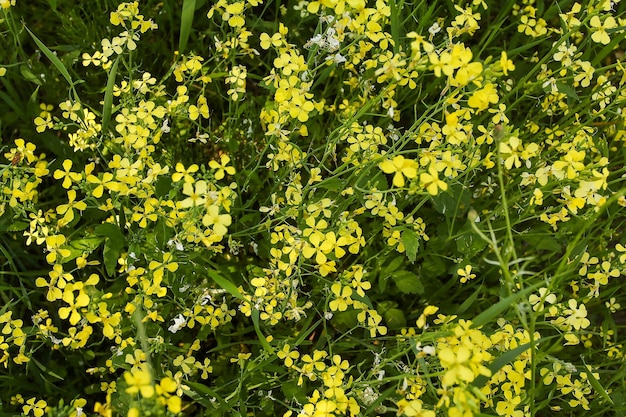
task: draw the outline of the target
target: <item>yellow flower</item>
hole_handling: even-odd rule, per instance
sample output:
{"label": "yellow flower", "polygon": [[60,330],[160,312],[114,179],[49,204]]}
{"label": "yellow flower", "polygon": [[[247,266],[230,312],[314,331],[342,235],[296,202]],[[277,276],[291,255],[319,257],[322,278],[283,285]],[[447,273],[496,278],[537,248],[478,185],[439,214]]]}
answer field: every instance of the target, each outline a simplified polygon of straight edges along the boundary
{"label": "yellow flower", "polygon": [[394,174],[393,181],[393,185],[397,187],[403,187],[405,184],[405,178],[412,179],[417,177],[417,169],[419,165],[417,161],[405,158],[401,155],[397,155],[391,160],[388,159],[379,164],[380,169],[387,174]]}
{"label": "yellow flower", "polygon": [[553,175],[559,179],[563,179],[567,176],[567,179],[573,179],[577,177],[579,171],[581,171],[585,168],[585,164],[582,162],[585,157],[585,150],[576,151],[573,147],[561,160],[557,161],[553,164]]}
{"label": "yellow flower", "polygon": [[406,399],[402,399],[397,402],[398,411],[398,415],[403,415],[411,417],[435,417],[435,412],[431,410],[426,410],[422,408],[423,404],[421,400],[416,399],[409,401]]}
{"label": "yellow flower", "polygon": [[[89,305],[90,297],[82,290],[82,282],[80,282],[81,285],[67,284],[62,299],[70,306],[59,308],[58,312],[61,319],[66,319],[69,317],[70,324],[75,325],[81,320],[81,316],[78,310]],[[75,297],[74,290],[78,290],[78,296]]]}
{"label": "yellow flower", "polygon": [[299,352],[296,350],[291,350],[290,351],[291,347],[288,343],[283,348],[283,349],[277,352],[277,354],[278,358],[284,360],[284,364],[288,367],[292,367],[294,363],[294,360],[299,358]]}
{"label": "yellow flower", "polygon": [[189,105],[189,118],[192,120],[196,120],[200,116],[206,119],[210,118],[209,117],[209,110],[206,99],[206,98],[202,96],[198,98],[197,105]]}
{"label": "yellow flower", "polygon": [[480,112],[488,108],[490,104],[494,104],[498,103],[499,97],[495,88],[492,83],[487,83],[482,89],[476,90],[468,100],[468,105],[473,108]]}
{"label": "yellow flower", "polygon": [[125,392],[132,395],[140,393],[143,398],[150,398],[154,395],[155,391],[150,370],[146,364],[141,365],[133,370],[125,372],[123,376],[128,387]]}
{"label": "yellow flower", "polygon": [[10,8],[11,6],[15,6],[16,2],[16,0],[0,0],[0,7],[5,10]]}
{"label": "yellow flower", "polygon": [[431,164],[428,173],[424,173],[420,174],[420,186],[425,187],[430,195],[437,195],[439,192],[439,190],[444,191],[448,190],[448,184],[438,178],[438,173],[436,168],[434,164]]}
{"label": "yellow flower", "polygon": [[207,208],[207,212],[202,219],[203,225],[207,227],[213,227],[213,232],[218,236],[224,236],[228,231],[227,227],[231,224],[232,220],[230,214],[219,214],[219,207],[215,205],[212,205]]}
{"label": "yellow flower", "polygon": [[475,278],[477,276],[470,271],[472,271],[472,267],[471,265],[467,265],[463,268],[459,268],[457,271],[461,283],[465,283]]}
{"label": "yellow flower", "polygon": [[606,45],[610,42],[610,37],[608,33],[607,34],[607,29],[612,29],[617,27],[617,24],[613,16],[608,16],[603,23],[597,15],[592,17],[589,23],[593,29],[591,37],[594,42],[599,43]]}
{"label": "yellow flower", "polygon": [[444,386],[449,386],[461,382],[466,382],[468,383],[474,380],[475,376],[473,371],[468,365],[472,355],[472,352],[466,347],[462,346],[458,346],[453,349],[449,348],[445,348],[438,351],[438,356],[442,365],[446,370],[442,382]]}
{"label": "yellow flower", "polygon": [[195,183],[196,184],[188,183],[183,184],[183,194],[189,196],[184,200],[180,202],[180,208],[188,208],[200,205],[203,205],[206,201],[206,195],[208,191],[207,183],[202,180]]}
{"label": "yellow flower", "polygon": [[235,172],[235,168],[231,166],[227,166],[230,161],[230,157],[226,154],[222,154],[220,158],[220,163],[213,160],[209,162],[209,167],[216,170],[215,175],[215,179],[219,180],[223,179],[226,173],[230,175],[234,175],[236,171]]}
{"label": "yellow flower", "polygon": [[34,397],[27,400],[25,405],[22,407],[25,415],[29,415],[31,411],[35,417],[42,417],[44,414],[47,407],[47,404],[45,400],[38,400]]}
{"label": "yellow flower", "polygon": [[190,175],[200,170],[198,164],[193,164],[188,168],[186,169],[183,164],[179,162],[175,167],[176,172],[172,175],[172,179],[175,183],[183,179],[185,182],[192,183],[196,180]]}
{"label": "yellow flower", "polygon": [[72,182],[76,182],[81,180],[83,174],[71,172],[71,170],[73,163],[70,159],[65,159],[62,165],[64,170],[57,169],[53,175],[55,179],[59,179],[63,178],[62,186],[67,189],[72,185]]}

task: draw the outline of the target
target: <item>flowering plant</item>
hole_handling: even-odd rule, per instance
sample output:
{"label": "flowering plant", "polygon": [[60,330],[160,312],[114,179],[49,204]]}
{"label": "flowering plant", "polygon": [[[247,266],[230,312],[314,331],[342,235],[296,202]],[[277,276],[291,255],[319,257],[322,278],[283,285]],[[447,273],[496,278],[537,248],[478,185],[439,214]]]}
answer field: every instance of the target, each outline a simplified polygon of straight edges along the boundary
{"label": "flowering plant", "polygon": [[[3,107],[0,212],[0,261],[2,265],[0,362],[9,377],[0,379],[1,413],[43,416],[240,415],[325,416],[388,415],[423,416],[531,416],[562,411],[574,415],[624,410],[625,400],[620,276],[626,273],[626,244],[621,237],[626,206],[623,151],[626,71],[623,66],[624,4],[608,1],[554,3],[476,0],[442,4],[349,0],[287,2],[227,0],[184,2],[100,2],[93,10],[49,0],[60,33],[46,33],[39,6],[1,0],[3,41],[0,102]],[[84,32],[72,29],[81,12]]]}

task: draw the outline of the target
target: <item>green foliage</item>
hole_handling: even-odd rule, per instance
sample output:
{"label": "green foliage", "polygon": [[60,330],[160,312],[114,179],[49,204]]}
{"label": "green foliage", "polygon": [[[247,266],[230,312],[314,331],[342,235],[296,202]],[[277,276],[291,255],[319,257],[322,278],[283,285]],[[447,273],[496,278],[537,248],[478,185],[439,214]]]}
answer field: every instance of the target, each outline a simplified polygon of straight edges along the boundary
{"label": "green foliage", "polygon": [[447,416],[621,415],[626,408],[623,320],[626,244],[624,240],[626,72],[623,62],[624,2],[465,1],[461,2],[194,0],[126,3],[110,0],[88,2],[0,0],[0,159],[0,367],[0,414],[37,416],[329,416]]}

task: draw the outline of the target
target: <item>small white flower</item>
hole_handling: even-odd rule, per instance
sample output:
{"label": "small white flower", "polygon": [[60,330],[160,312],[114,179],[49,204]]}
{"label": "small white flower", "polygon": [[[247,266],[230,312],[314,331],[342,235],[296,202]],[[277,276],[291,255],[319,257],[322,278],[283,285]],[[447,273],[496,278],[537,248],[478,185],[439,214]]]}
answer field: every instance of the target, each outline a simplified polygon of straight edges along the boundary
{"label": "small white flower", "polygon": [[435,350],[434,346],[426,345],[428,346],[424,346],[422,350],[424,353],[431,356],[435,354]]}
{"label": "small white flower", "polygon": [[346,58],[342,55],[339,53],[334,54],[336,55],[326,57],[326,60],[333,60],[336,64],[340,64],[346,62]]}
{"label": "small white flower", "polygon": [[437,22],[435,22],[428,30],[429,33],[434,36],[435,35],[441,31],[441,28]]}
{"label": "small white flower", "polygon": [[55,337],[56,336],[50,335],[50,339],[53,344],[58,345],[62,343],[62,340]]}
{"label": "small white flower", "polygon": [[168,330],[173,333],[175,333],[181,329],[182,327],[186,325],[186,320],[182,314],[179,314],[178,316],[173,319],[174,320],[174,324],[168,327]]}

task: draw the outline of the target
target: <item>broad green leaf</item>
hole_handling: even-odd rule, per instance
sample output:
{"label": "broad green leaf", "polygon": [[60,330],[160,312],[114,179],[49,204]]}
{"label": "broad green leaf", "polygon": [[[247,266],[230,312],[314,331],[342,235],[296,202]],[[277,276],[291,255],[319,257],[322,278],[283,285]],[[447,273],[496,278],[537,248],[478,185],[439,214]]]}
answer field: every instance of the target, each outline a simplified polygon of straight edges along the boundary
{"label": "broad green leaf", "polygon": [[391,276],[394,282],[398,288],[402,293],[409,294],[424,294],[424,287],[419,276],[412,272],[404,270],[400,270],[393,273]]}
{"label": "broad green leaf", "polygon": [[125,246],[125,241],[123,233],[117,225],[111,223],[107,223],[96,226],[95,231],[98,236],[106,237],[103,253],[103,259],[106,271],[109,276],[114,276],[120,254]]}
{"label": "broad green leaf", "polygon": [[572,86],[559,82],[556,83],[557,90],[561,93],[565,94],[568,97],[577,101],[580,101],[575,89]]}
{"label": "broad green leaf", "polygon": [[27,65],[28,64],[23,64],[19,66],[19,67],[22,78],[35,84],[39,86],[43,85],[42,84],[41,80],[36,76],[35,76]]}
{"label": "broad green leaf", "polygon": [[432,197],[433,207],[439,212],[450,219],[457,217],[461,217],[465,216],[470,207],[471,197],[470,189],[461,184],[456,183],[451,185],[450,185],[447,191],[440,193],[436,196]]}
{"label": "broad green leaf", "polygon": [[553,252],[559,252],[562,248],[560,243],[550,235],[538,233],[533,235],[522,234],[521,236],[525,243],[537,250],[547,250]]}
{"label": "broad green leaf", "polygon": [[77,258],[85,253],[90,253],[98,247],[106,239],[103,237],[99,237],[94,236],[76,240],[72,240],[67,247],[71,254],[66,257],[64,257],[64,261],[69,261]]}
{"label": "broad green leaf", "polygon": [[333,313],[333,316],[330,322],[336,328],[341,331],[346,332],[358,326],[358,312],[355,310],[349,310],[347,311],[337,311]]}
{"label": "broad green leaf", "polygon": [[391,330],[398,330],[406,327],[407,321],[403,311],[397,308],[392,308],[387,310],[383,313],[383,317],[385,321],[386,326]]}
{"label": "broad green leaf", "polygon": [[285,398],[290,400],[295,398],[299,403],[303,404],[307,404],[307,399],[305,391],[303,386],[298,386],[295,380],[289,380],[281,385],[281,390],[285,396]]}
{"label": "broad green leaf", "polygon": [[405,247],[405,252],[410,262],[415,262],[417,253],[419,246],[419,240],[417,234],[412,230],[407,228],[402,231],[401,236],[402,241]]}
{"label": "broad green leaf", "polygon": [[472,229],[469,219],[459,232],[460,236],[454,240],[456,240],[456,250],[466,258],[470,258],[482,251],[487,247],[488,243],[483,239]]}
{"label": "broad green leaf", "polygon": [[12,232],[25,230],[29,225],[29,223],[21,221],[15,221],[8,226],[6,230],[8,231],[12,231]]}
{"label": "broad green leaf", "polygon": [[102,237],[92,236],[93,237],[88,237],[81,239],[71,241],[69,245],[70,250],[71,248],[79,250],[83,252],[90,252],[94,250],[101,244],[104,239]]}

